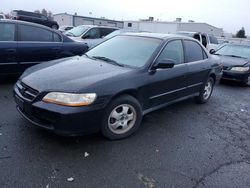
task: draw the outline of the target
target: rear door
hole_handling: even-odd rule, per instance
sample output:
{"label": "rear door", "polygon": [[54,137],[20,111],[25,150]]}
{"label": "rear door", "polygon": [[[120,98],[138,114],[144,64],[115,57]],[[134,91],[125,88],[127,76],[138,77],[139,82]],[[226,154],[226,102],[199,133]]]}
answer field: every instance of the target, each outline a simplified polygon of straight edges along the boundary
{"label": "rear door", "polygon": [[60,36],[58,34],[46,29],[34,26],[22,24],[18,24],[18,52],[19,62],[22,69],[24,70],[29,67],[38,63],[55,59],[59,57],[62,49],[62,42],[58,40]]}
{"label": "rear door", "polygon": [[150,102],[144,107],[151,108],[166,103],[185,96],[185,91],[187,82],[186,81],[187,66],[184,62],[184,52],[183,47],[182,40],[178,39],[174,40],[168,42],[159,56],[156,61],[156,63],[163,59],[170,59],[174,61],[176,65],[172,68],[166,69],[157,69],[154,74],[149,74],[147,80],[150,80],[151,84],[147,86],[146,91],[144,92],[146,96],[150,99],[144,99]]}
{"label": "rear door", "polygon": [[205,51],[199,43],[195,41],[191,40],[184,40],[185,58],[186,63],[188,68],[187,80],[188,84],[188,93],[191,94],[199,91],[202,85],[207,78],[210,71],[210,65],[208,61],[208,56]]}
{"label": "rear door", "polygon": [[12,23],[11,23],[4,22],[0,23],[0,74],[18,73],[19,71],[17,56],[17,51],[16,32],[16,24]]}

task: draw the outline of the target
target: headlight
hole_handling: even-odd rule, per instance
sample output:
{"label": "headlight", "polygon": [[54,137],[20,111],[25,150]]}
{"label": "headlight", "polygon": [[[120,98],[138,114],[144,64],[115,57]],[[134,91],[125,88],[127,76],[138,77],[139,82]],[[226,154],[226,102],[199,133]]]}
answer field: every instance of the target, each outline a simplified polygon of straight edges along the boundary
{"label": "headlight", "polygon": [[249,71],[250,68],[248,67],[232,67],[231,69],[232,71],[245,72]]}
{"label": "headlight", "polygon": [[42,99],[44,102],[53,103],[66,106],[86,106],[92,104],[95,100],[97,95],[94,93],[79,94],[69,93],[54,92],[50,92]]}

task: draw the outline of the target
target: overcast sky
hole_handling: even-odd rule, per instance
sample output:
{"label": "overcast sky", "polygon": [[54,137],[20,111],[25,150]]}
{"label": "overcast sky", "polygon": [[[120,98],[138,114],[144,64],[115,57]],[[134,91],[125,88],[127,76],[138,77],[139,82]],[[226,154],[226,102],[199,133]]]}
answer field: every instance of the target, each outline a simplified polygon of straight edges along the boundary
{"label": "overcast sky", "polygon": [[123,20],[137,20],[141,18],[147,18],[151,16],[162,21],[173,21],[176,17],[181,17],[183,21],[193,20],[197,22],[205,22],[218,27],[222,28],[227,32],[237,33],[235,32],[244,26],[247,34],[250,34],[250,24],[249,20],[250,14],[249,7],[250,9],[250,0],[150,0],[152,1],[141,0],[70,0],[0,0],[0,11],[7,13],[14,9],[19,9],[31,11],[44,8],[50,10],[54,13],[62,13],[66,12],[74,15],[76,11],[78,15],[87,16],[100,17],[102,16],[110,19]]}

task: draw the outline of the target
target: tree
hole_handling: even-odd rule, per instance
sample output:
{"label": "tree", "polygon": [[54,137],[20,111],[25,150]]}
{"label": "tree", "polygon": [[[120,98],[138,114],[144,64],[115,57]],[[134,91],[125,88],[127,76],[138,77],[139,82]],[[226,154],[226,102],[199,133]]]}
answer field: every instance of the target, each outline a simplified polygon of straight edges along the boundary
{"label": "tree", "polygon": [[54,18],[53,17],[53,13],[51,11],[47,11],[44,7],[40,12],[40,10],[36,10],[33,12],[41,14],[49,18],[50,19]]}
{"label": "tree", "polygon": [[244,26],[243,28],[242,26],[241,30],[238,31],[236,35],[237,38],[246,38]]}

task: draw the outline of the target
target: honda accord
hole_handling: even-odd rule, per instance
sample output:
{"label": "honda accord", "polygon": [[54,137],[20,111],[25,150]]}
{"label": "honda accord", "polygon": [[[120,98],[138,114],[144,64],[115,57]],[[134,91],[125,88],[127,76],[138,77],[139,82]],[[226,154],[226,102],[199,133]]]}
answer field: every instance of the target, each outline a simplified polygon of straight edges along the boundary
{"label": "honda accord", "polygon": [[218,62],[214,60],[200,43],[193,39],[182,36],[162,34],[146,33],[134,33],[132,34],[125,34],[116,36],[95,47],[82,56],[78,56],[51,61],[34,66],[26,70],[17,82],[14,88],[14,96],[17,106],[17,108],[21,115],[34,124],[38,126],[58,134],[65,135],[75,135],[91,133],[101,131],[104,136],[112,140],[121,139],[127,137],[136,131],[140,125],[143,115],[175,102],[194,97],[198,103],[206,103],[209,99],[212,93],[215,82],[221,71],[221,67]]}

